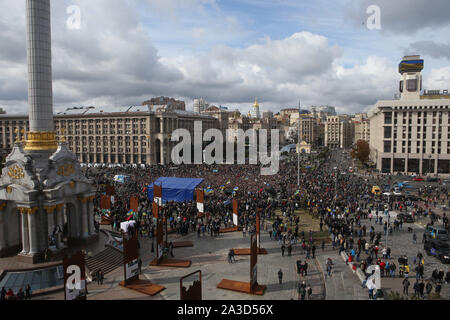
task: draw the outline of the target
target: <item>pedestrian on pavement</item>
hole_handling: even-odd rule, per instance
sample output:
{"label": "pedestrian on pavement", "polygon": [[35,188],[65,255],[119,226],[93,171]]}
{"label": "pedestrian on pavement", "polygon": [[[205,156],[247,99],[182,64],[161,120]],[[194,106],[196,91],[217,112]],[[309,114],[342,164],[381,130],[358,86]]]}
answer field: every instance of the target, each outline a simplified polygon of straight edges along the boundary
{"label": "pedestrian on pavement", "polygon": [[408,296],[408,291],[410,284],[409,280],[406,278],[405,278],[402,283],[403,285],[403,294],[407,296]]}
{"label": "pedestrian on pavement", "polygon": [[312,290],[312,289],[311,285],[308,285],[307,292],[307,299],[310,300],[311,300]]}
{"label": "pedestrian on pavement", "polygon": [[278,272],[279,284],[282,284],[283,273],[281,267],[280,270]]}
{"label": "pedestrian on pavement", "polygon": [[283,243],[281,247],[282,256],[284,257],[285,247],[285,246]]}
{"label": "pedestrian on pavement", "polygon": [[25,295],[25,299],[27,300],[31,300],[32,293],[30,285],[29,284],[26,286]]}
{"label": "pedestrian on pavement", "polygon": [[417,237],[416,233],[413,233],[413,244],[417,244]]}
{"label": "pedestrian on pavement", "polygon": [[298,291],[299,296],[299,300],[305,300],[306,292],[306,283],[304,282],[301,284],[299,284]]}
{"label": "pedestrian on pavement", "polygon": [[430,295],[433,289],[433,287],[430,281],[427,281],[427,283],[425,287],[426,293],[428,295]]}

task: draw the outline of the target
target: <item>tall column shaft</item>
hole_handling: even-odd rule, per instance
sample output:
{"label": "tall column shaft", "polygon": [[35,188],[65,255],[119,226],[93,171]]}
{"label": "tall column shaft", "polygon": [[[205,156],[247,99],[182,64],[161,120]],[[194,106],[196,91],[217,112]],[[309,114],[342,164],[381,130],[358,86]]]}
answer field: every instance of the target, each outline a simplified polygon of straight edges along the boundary
{"label": "tall column shaft", "polygon": [[27,215],[28,219],[28,223],[29,229],[28,227],[29,235],[29,244],[30,248],[29,253],[31,255],[39,253],[39,242],[38,244],[39,239],[37,231],[38,226],[37,225],[37,218],[36,213],[32,213],[34,214],[29,214]]}
{"label": "tall column shaft", "polygon": [[28,72],[29,120],[31,132],[50,132],[54,130],[53,119],[52,84],[51,43],[50,0],[26,0],[27,18],[27,52]]}
{"label": "tall column shaft", "polygon": [[56,135],[54,131],[53,110],[52,81],[51,50],[51,25],[50,0],[26,0],[27,20],[27,53],[28,75],[28,87],[29,121],[30,129],[27,133],[26,145],[24,149],[28,151],[48,151],[57,149]]}
{"label": "tall column shaft", "polygon": [[83,201],[80,203],[82,211],[81,218],[81,230],[80,234],[81,238],[88,238],[89,235],[88,230],[88,211],[87,209],[88,205],[88,201]]}
{"label": "tall column shaft", "polygon": [[59,232],[56,238],[57,246],[58,250],[59,249],[63,247],[62,240],[62,233],[64,225],[64,214],[63,209],[64,211],[64,207],[63,205],[61,206],[57,206],[56,211],[56,223],[59,228]]}
{"label": "tall column shaft", "polygon": [[92,200],[90,201],[88,201],[88,208],[87,206],[88,212],[87,211],[88,218],[88,223],[89,235],[93,235],[95,234],[94,219],[94,205]]}
{"label": "tall column shaft", "polygon": [[27,214],[23,213],[21,213],[22,233],[22,254],[28,254],[29,250],[30,250],[29,239],[29,232],[28,219]]}

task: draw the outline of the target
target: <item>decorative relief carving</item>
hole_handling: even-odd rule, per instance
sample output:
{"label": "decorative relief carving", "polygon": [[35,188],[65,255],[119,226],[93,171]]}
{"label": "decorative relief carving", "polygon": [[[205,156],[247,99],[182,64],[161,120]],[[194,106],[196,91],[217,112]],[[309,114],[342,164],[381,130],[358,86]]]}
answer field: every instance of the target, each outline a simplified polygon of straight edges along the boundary
{"label": "decorative relief carving", "polygon": [[60,177],[61,176],[67,177],[75,173],[75,170],[72,164],[68,163],[66,164],[64,164],[58,167],[57,173]]}
{"label": "decorative relief carving", "polygon": [[23,179],[24,177],[24,172],[23,168],[16,164],[16,165],[13,166],[8,168],[8,176],[12,179]]}

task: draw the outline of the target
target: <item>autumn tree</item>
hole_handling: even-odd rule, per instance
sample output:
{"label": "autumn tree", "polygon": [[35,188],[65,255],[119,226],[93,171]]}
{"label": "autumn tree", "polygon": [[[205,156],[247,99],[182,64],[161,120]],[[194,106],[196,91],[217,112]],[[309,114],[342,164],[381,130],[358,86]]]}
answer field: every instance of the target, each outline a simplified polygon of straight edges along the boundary
{"label": "autumn tree", "polygon": [[362,164],[366,163],[369,158],[370,152],[370,148],[368,142],[364,140],[358,140],[356,144],[353,148],[351,154],[352,158],[354,159],[358,159]]}

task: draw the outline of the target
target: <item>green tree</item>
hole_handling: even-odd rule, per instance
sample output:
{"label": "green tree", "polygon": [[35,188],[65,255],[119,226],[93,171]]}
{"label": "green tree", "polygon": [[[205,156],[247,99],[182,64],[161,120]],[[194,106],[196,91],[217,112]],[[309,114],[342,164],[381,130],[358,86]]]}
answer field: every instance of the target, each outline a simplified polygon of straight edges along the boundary
{"label": "green tree", "polygon": [[358,159],[360,162],[364,164],[368,161],[370,153],[370,148],[368,142],[363,140],[358,140],[358,141],[352,150],[351,155],[353,159]]}

